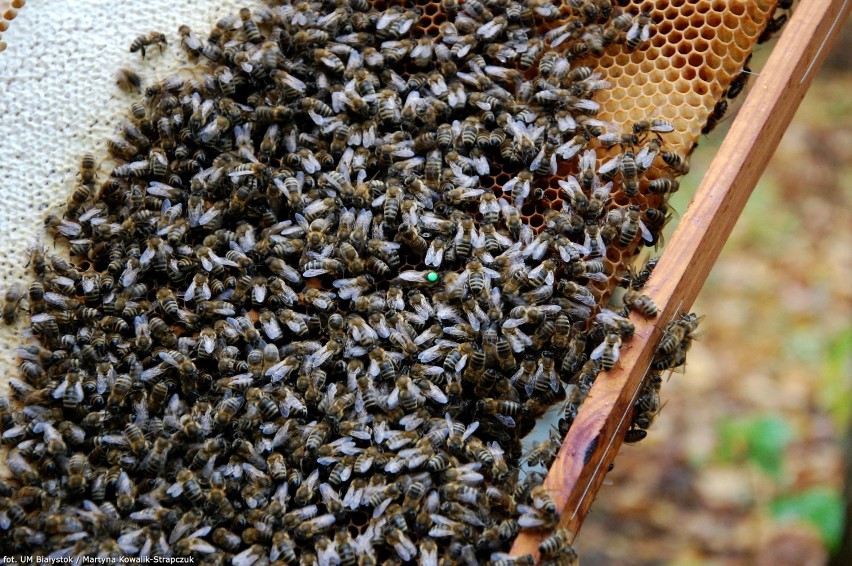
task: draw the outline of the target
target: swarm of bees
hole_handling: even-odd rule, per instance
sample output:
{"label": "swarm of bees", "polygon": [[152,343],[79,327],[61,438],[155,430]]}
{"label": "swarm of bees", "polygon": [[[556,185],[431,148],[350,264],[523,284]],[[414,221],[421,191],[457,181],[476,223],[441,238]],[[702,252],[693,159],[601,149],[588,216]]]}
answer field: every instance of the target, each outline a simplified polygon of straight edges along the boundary
{"label": "swarm of bees", "polygon": [[[520,529],[554,529],[560,515],[538,472],[519,473],[519,462],[549,466],[558,449],[558,435],[525,456],[519,443],[549,406],[565,401],[559,433],[565,433],[597,375],[618,365],[620,347],[633,333],[630,310],[655,318],[658,309],[641,291],[654,263],[622,278],[628,291],[622,308],[602,305],[601,286],[619,275],[611,255],[631,257],[640,245],[656,245],[669,215],[663,199],[676,190],[687,159],[667,150],[664,135],[674,128],[659,118],[620,126],[597,120],[595,96],[610,86],[582,62],[616,43],[639,49],[653,31],[648,15],[626,13],[604,1],[575,1],[560,10],[548,2],[442,1],[440,29],[431,37],[417,30],[424,9],[395,4],[378,11],[366,0],[278,3],[221,19],[205,39],[183,25],[175,42],[156,31],[136,38],[130,50],[179,45],[196,70],[148,85],[107,147],[116,165],[104,178],[94,156],[86,155],[64,212],[47,218],[48,233],[69,243],[72,261],[34,246],[30,262],[36,277],[28,290],[9,289],[3,317],[12,321],[23,298],[37,341],[20,349],[21,375],[10,379],[13,398],[0,401],[0,426],[12,479],[0,481],[0,548],[55,556],[195,556],[204,564],[527,564],[532,558],[505,554]],[[653,367],[656,373],[682,364],[698,322],[691,314],[670,323]],[[629,441],[643,435],[659,408],[659,372],[636,403]],[[571,564],[577,559],[561,529],[541,544],[548,563]],[[140,79],[123,73],[122,89],[142,88]],[[644,176],[652,164],[668,173],[654,181]]]}

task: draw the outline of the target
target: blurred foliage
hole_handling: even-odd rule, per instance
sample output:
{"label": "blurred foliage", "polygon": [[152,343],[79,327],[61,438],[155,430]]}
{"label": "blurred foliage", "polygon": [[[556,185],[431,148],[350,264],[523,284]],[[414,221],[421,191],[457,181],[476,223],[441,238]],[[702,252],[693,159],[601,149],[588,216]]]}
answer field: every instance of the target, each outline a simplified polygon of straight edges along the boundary
{"label": "blurred foliage", "polygon": [[828,342],[820,392],[821,401],[833,418],[839,430],[844,430],[844,426],[852,416],[852,387],[849,382],[852,377],[852,325],[838,334]]}
{"label": "blurred foliage", "polygon": [[816,528],[822,540],[831,551],[836,550],[840,544],[843,526],[843,498],[837,491],[823,487],[816,487],[803,492],[778,498],[771,505],[771,513],[774,519],[782,523],[791,522],[802,522],[807,523]]}
{"label": "blurred foliage", "polygon": [[[838,48],[818,75],[746,207],[692,310],[705,316],[684,375],[674,375],[664,384],[661,396],[666,405],[643,443],[623,448],[578,539],[584,566],[608,565],[631,566],[722,566],[822,564],[840,540],[843,512],[842,439],[852,415],[852,252],[852,81],[852,48]],[[668,241],[733,120],[727,117],[710,136],[703,138],[690,160],[691,168],[671,202],[677,213],[667,232]],[[770,49],[764,48],[754,56],[752,68],[760,69]],[[852,46],[852,22],[840,36]],[[732,103],[731,117],[743,100]]]}
{"label": "blurred foliage", "polygon": [[788,422],[778,415],[720,422],[719,441],[716,454],[724,462],[746,461],[756,466],[765,473],[776,480],[781,480],[784,475],[784,460],[787,447],[794,439],[794,432]]}

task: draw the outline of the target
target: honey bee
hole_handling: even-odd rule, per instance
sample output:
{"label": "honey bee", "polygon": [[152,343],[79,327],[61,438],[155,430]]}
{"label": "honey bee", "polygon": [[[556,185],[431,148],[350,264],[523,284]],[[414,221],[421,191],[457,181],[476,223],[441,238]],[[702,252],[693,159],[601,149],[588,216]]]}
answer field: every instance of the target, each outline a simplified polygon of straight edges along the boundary
{"label": "honey bee", "polygon": [[160,32],[149,32],[151,33],[141,35],[134,39],[130,46],[129,51],[133,53],[140,51],[144,60],[147,49],[145,48],[154,45],[159,46],[162,53],[163,46],[167,44],[166,35]]}
{"label": "honey bee", "polygon": [[628,289],[623,298],[623,301],[626,306],[631,309],[635,309],[647,318],[655,318],[658,314],[658,308],[651,298],[632,289]]}
{"label": "honey bee", "polygon": [[418,254],[424,254],[427,252],[429,245],[427,241],[421,236],[418,230],[415,226],[408,224],[403,224],[400,228],[397,234],[398,240],[409,247]]}
{"label": "honey bee", "polygon": [[16,320],[20,305],[26,293],[26,288],[21,283],[12,283],[7,288],[4,295],[4,301],[2,313],[3,321],[8,325],[13,324]]}
{"label": "honey bee", "polygon": [[637,234],[641,231],[643,241],[653,242],[653,236],[642,221],[640,217],[640,210],[638,206],[634,205],[628,205],[626,213],[623,222],[620,227],[620,231],[619,244],[623,246],[629,245],[635,238]]}
{"label": "honey bee", "polygon": [[631,50],[635,50],[642,44],[648,41],[650,34],[651,19],[650,14],[646,12],[642,12],[634,17],[631,27],[627,30],[626,41],[626,46]]}
{"label": "honey bee", "polygon": [[[91,471],[88,460],[85,455],[79,453],[72,455],[68,462],[68,488],[75,493],[82,493],[86,488],[91,477]],[[15,475],[15,470],[11,469],[12,467],[10,462],[10,469]]]}
{"label": "honey bee", "polygon": [[744,89],[747,83],[749,75],[753,74],[748,65],[748,59],[742,70],[731,82],[728,88],[726,95],[728,99],[736,98]]}
{"label": "honey bee", "polygon": [[709,134],[724,117],[727,111],[729,105],[726,99],[722,99],[716,104],[705,125],[702,129],[702,134],[706,135]]}
{"label": "honey bee", "polygon": [[686,314],[668,324],[660,343],[657,348],[658,353],[666,355],[673,355],[679,350],[686,350],[694,336],[700,319],[693,314]]}
{"label": "honey bee", "polygon": [[120,68],[115,74],[115,82],[117,87],[124,93],[131,93],[140,92],[141,88],[141,79],[137,73],[131,70],[124,68]]}
{"label": "honey bee", "polygon": [[543,53],[545,47],[544,43],[540,38],[534,37],[527,43],[526,48],[519,61],[520,65],[520,68],[525,69],[532,67]]}
{"label": "honey bee", "polygon": [[194,60],[201,54],[203,46],[199,38],[195,36],[189,26],[181,25],[177,31],[181,38],[181,46],[190,59]]}
{"label": "honey bee", "polygon": [[621,334],[614,332],[607,332],[602,343],[594,349],[590,356],[590,360],[600,360],[601,366],[607,371],[612,369],[617,362],[620,356]]}
{"label": "honey bee", "polygon": [[575,566],[580,562],[576,552],[570,545],[571,536],[568,530],[563,528],[559,528],[552,534],[543,540],[538,547],[543,557],[552,558],[559,558],[559,563],[569,566]]}

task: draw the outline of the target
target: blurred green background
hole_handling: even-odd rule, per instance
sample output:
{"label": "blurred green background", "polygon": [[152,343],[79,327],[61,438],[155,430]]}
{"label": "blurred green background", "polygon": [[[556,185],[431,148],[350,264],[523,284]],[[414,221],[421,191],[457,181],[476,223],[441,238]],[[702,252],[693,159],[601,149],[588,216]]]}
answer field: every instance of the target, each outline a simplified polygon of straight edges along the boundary
{"label": "blurred green background", "polygon": [[[822,68],[755,191],[692,310],[704,317],[699,339],[690,352],[685,374],[673,374],[661,391],[665,405],[646,440],[636,446],[624,446],[577,540],[583,566],[610,565],[648,566],[821,565],[841,542],[843,515],[843,444],[852,405],[852,126],[852,28],[849,24]],[[691,171],[672,200],[676,211],[683,213],[748,91],[735,102],[725,122],[701,141],[691,160]],[[751,66],[758,72],[773,46],[760,45]]]}

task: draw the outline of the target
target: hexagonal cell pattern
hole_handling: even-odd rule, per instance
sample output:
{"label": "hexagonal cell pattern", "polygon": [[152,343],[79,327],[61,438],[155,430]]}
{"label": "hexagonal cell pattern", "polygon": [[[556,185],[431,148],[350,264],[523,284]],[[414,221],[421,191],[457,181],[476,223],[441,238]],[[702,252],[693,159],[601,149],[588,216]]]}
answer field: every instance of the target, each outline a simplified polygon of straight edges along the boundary
{"label": "hexagonal cell pattern", "polygon": [[[698,139],[702,130],[717,103],[743,68],[774,10],[775,0],[631,0],[619,2],[623,10],[632,14],[647,13],[652,21],[650,41],[634,51],[622,45],[611,45],[598,60],[588,60],[586,64],[595,66],[612,85],[605,100],[600,100],[602,108],[598,119],[620,123],[662,118],[671,122],[676,129],[664,139],[671,150],[687,156]],[[541,28],[549,29],[562,24],[566,20],[559,20]],[[567,12],[571,9],[566,1],[561,8]]]}

